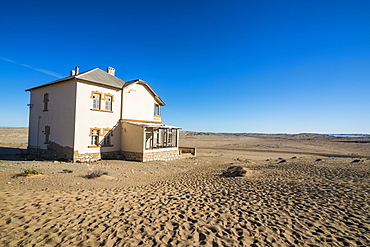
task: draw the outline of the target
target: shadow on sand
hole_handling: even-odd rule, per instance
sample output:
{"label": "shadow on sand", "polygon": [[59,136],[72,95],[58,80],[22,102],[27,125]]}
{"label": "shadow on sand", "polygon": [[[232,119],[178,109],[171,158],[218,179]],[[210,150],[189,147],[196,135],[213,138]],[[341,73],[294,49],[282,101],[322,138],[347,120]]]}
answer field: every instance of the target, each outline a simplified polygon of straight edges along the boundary
{"label": "shadow on sand", "polygon": [[0,147],[0,160],[7,160],[18,161],[22,161],[26,160],[27,153],[27,149],[23,148],[18,148],[4,147]]}

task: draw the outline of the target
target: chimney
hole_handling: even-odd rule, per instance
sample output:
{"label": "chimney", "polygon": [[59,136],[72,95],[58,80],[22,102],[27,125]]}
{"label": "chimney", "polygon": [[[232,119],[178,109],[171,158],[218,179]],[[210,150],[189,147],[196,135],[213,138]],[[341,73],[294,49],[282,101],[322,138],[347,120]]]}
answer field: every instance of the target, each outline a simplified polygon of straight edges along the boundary
{"label": "chimney", "polygon": [[75,75],[78,75],[79,73],[79,66],[76,66],[75,69]]}
{"label": "chimney", "polygon": [[71,70],[70,72],[70,76],[74,76],[75,74],[75,70]]}
{"label": "chimney", "polygon": [[107,73],[108,73],[114,76],[115,74],[115,69],[112,67],[107,67]]}

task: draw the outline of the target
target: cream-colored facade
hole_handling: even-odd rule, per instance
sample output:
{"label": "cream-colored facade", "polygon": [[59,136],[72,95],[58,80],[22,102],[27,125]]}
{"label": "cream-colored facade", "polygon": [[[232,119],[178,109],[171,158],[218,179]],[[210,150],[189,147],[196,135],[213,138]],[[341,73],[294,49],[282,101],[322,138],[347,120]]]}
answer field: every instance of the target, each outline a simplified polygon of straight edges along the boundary
{"label": "cream-colored facade", "polygon": [[[85,82],[77,83],[76,104],[76,114],[74,142],[74,153],[78,154],[89,153],[120,151],[120,142],[119,138],[112,138],[120,135],[120,129],[116,126],[120,119],[121,101],[121,90],[112,88],[102,87],[97,85],[89,84]],[[101,141],[104,136],[104,129],[108,130],[109,129],[113,132],[111,135],[110,145],[91,145],[91,138],[86,138],[86,136],[91,136],[91,129],[99,129],[99,140]],[[101,94],[100,106],[101,110],[93,109],[93,101],[92,97],[93,93]],[[112,107],[111,111],[105,111],[105,95],[113,95]]]}
{"label": "cream-colored facade", "polygon": [[151,122],[161,122],[161,119],[154,115],[155,105],[158,105],[160,108],[160,103],[156,101],[153,94],[139,81],[138,83],[132,84],[123,90],[122,105],[122,119],[135,120],[141,120]]}
{"label": "cream-colored facade", "polygon": [[164,125],[161,120],[160,111],[164,103],[146,82],[139,80],[127,82],[115,77],[113,68],[108,67],[106,71],[95,69],[78,74],[78,66],[75,71],[71,71],[71,76],[53,82],[26,90],[30,92],[30,111],[28,147],[29,153],[44,157],[56,159],[64,159],[78,161],[89,161],[104,158],[118,158],[141,161],[158,160],[168,160],[178,158],[179,152],[178,141],[180,128]]}

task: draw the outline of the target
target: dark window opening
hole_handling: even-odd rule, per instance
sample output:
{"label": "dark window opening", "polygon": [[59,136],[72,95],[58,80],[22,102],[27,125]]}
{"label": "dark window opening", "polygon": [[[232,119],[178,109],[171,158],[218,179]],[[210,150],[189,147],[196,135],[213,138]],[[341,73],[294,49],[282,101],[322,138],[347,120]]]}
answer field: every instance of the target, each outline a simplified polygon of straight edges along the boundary
{"label": "dark window opening", "polygon": [[44,111],[48,111],[48,107],[49,97],[48,93],[46,93],[45,92],[43,101],[44,103]]}
{"label": "dark window opening", "polygon": [[44,144],[45,143],[49,143],[50,141],[49,137],[50,139],[50,126],[45,126],[44,132],[45,138]]}
{"label": "dark window opening", "polygon": [[155,105],[154,110],[154,115],[159,116],[160,116],[160,106],[159,105]]}
{"label": "dark window opening", "polygon": [[104,134],[103,145],[111,145],[111,137],[112,133],[111,130],[107,129],[104,129]]}

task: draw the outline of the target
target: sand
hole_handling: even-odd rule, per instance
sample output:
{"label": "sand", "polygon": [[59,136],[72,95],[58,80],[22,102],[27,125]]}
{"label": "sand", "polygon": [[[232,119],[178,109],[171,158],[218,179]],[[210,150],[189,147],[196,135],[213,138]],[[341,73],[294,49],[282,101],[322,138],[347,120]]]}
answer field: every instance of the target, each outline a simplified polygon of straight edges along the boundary
{"label": "sand", "polygon": [[[356,139],[315,136],[303,137],[291,136],[241,135],[218,135],[184,132],[181,136],[181,144],[187,146],[197,146],[198,157],[170,162],[152,162],[144,163],[121,161],[102,161],[90,163],[70,163],[47,161],[26,161],[20,156],[6,155],[3,148],[0,163],[0,246],[370,246],[370,175],[369,138]],[[222,172],[231,165],[245,166],[249,171],[246,177],[221,177]],[[45,175],[11,178],[26,169],[38,169]],[[105,170],[109,174],[93,180],[84,177],[90,170]],[[62,169],[71,169],[74,173],[62,173]],[[21,152],[17,147],[12,144],[15,152]]]}

